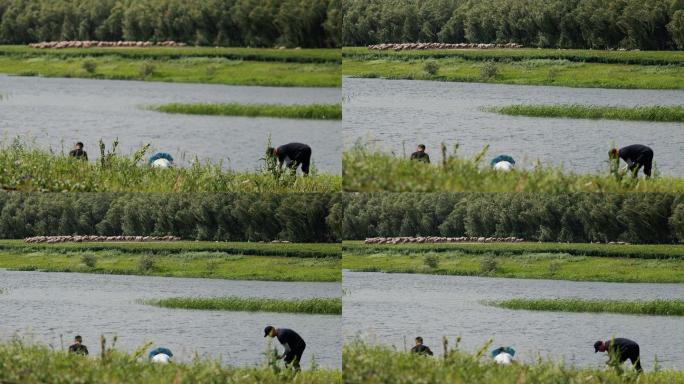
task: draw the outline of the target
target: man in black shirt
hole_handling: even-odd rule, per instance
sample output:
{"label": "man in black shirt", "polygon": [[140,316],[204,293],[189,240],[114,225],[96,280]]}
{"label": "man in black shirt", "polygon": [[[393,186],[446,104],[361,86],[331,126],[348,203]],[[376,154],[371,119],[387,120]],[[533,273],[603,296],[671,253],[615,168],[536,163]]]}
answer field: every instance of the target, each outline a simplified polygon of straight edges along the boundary
{"label": "man in black shirt", "polygon": [[417,151],[413,153],[412,153],[410,158],[411,160],[415,160],[427,163],[430,163],[430,159],[428,154],[425,151],[425,145],[420,143],[417,147]]}
{"label": "man in black shirt", "polygon": [[276,337],[280,343],[284,348],[284,353],[277,358],[280,359],[284,359],[286,365],[291,365],[297,371],[301,370],[300,364],[303,352],[304,352],[306,345],[301,336],[291,329],[282,328],[278,329],[272,326],[267,326],[264,331],[264,337]]}
{"label": "man in black shirt", "polygon": [[415,345],[411,350],[412,353],[416,353],[422,355],[428,355],[432,356],[434,354],[433,353],[430,348],[424,345],[423,342],[423,338],[419,336],[415,338]]}
{"label": "man in black shirt", "polygon": [[624,363],[628,358],[632,364],[638,372],[642,372],[642,367],[640,363],[640,356],[639,345],[634,341],[624,338],[615,338],[608,341],[596,341],[594,345],[595,352],[608,352],[611,358],[616,357],[620,363]]}
{"label": "man in black shirt", "polygon": [[72,353],[80,355],[86,356],[89,354],[88,350],[86,346],[82,344],[82,338],[80,335],[76,335],[78,336],[75,336],[74,344],[69,347],[69,352]]}
{"label": "man in black shirt", "polygon": [[88,160],[88,158],[87,153],[83,150],[84,144],[81,142],[77,142],[74,149],[70,151],[69,155],[78,159]]}
{"label": "man in black shirt", "polygon": [[278,158],[280,168],[285,164],[285,166],[295,171],[300,164],[302,171],[305,175],[309,175],[309,170],[312,151],[309,145],[298,143],[289,143],[276,148],[267,148],[267,154]]}
{"label": "man in black shirt", "polygon": [[651,177],[652,163],[654,154],[652,149],[644,145],[638,144],[633,144],[620,149],[614,148],[610,150],[609,155],[611,159],[623,159],[627,164],[629,170],[636,176],[640,168],[643,166],[643,171],[646,177]]}

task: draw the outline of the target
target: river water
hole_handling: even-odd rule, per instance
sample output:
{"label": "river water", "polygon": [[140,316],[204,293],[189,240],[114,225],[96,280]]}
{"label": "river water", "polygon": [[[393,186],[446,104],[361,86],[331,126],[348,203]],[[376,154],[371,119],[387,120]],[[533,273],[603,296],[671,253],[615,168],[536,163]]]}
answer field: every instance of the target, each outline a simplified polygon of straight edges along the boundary
{"label": "river water", "polygon": [[684,90],[625,90],[544,86],[527,86],[429,81],[344,78],[343,83],[343,133],[346,148],[360,139],[397,155],[410,154],[418,143],[426,144],[428,153],[436,160],[440,155],[439,144],[444,142],[450,152],[456,142],[460,144],[459,155],[471,157],[489,143],[488,159],[503,153],[512,155],[523,167],[531,167],[538,158],[543,164],[562,165],[564,169],[582,173],[595,173],[607,170],[607,154],[610,147],[640,143],[653,147],[658,168],[663,175],[684,176],[684,168],[680,165],[684,142],[684,124],[625,121],[521,117],[509,116],[483,111],[484,107],[518,104],[585,104],[627,106],[648,105],[684,105]]}
{"label": "river water", "polygon": [[11,140],[18,136],[47,148],[70,151],[76,141],[83,141],[91,159],[99,157],[98,141],[102,139],[108,146],[118,137],[122,154],[130,154],[149,142],[153,149],[171,153],[182,165],[187,164],[197,156],[200,160],[223,161],[224,167],[239,170],[253,170],[259,166],[270,134],[275,145],[291,142],[305,142],[313,148],[313,160],[318,170],[330,173],[341,173],[341,123],[337,121],[185,115],[160,113],[140,108],[148,105],[168,103],[269,103],[280,104],[340,103],[340,88],[307,88],[240,86],[62,78],[19,77],[0,75],[0,140]]}
{"label": "river water", "polygon": [[[92,355],[99,354],[99,338],[103,333],[110,341],[115,334],[118,338],[117,347],[131,352],[149,341],[158,346],[166,346],[174,352],[174,360],[185,361],[192,359],[194,353],[232,365],[253,365],[263,363],[268,341],[263,336],[263,328],[269,324],[295,330],[308,342],[301,366],[307,368],[315,355],[316,364],[341,369],[341,337],[336,330],[341,328],[341,316],[167,309],[137,303],[136,300],[184,296],[231,296],[285,298],[340,297],[340,283],[294,283],[106,275],[71,273],[19,272],[0,270],[0,288],[4,290],[0,295],[0,339],[7,339],[15,336],[61,348],[60,335],[64,337],[63,347],[67,348],[75,334],[81,334]],[[282,351],[278,341],[273,343]]]}
{"label": "river water", "polygon": [[414,336],[422,336],[435,353],[441,354],[441,338],[447,336],[452,346],[457,336],[462,336],[461,349],[474,352],[493,337],[492,349],[497,346],[512,346],[517,350],[516,358],[531,363],[538,355],[581,367],[602,367],[606,359],[605,354],[594,354],[593,344],[597,339],[605,340],[614,337],[626,337],[639,342],[644,369],[652,369],[656,355],[661,368],[684,369],[681,347],[684,343],[684,317],[679,317],[510,310],[483,305],[483,301],[516,298],[561,298],[566,297],[628,300],[684,297],[684,284],[635,284],[444,276],[404,274],[363,273],[344,271],[343,278],[344,295],[343,299],[344,311],[343,328],[346,341],[359,337],[369,342],[393,345],[402,351],[405,345],[411,348]]}

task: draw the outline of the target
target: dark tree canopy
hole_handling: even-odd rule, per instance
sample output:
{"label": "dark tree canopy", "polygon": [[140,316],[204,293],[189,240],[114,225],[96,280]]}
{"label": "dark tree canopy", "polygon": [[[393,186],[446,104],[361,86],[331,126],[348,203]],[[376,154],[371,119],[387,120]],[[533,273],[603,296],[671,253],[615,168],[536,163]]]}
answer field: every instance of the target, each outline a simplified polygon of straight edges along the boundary
{"label": "dark tree canopy", "polygon": [[348,0],[343,3],[344,18],[342,32],[344,46],[357,46],[391,42],[502,43],[514,42],[531,47],[576,48],[622,48],[647,50],[684,49],[684,3],[679,0],[410,0]]}
{"label": "dark tree canopy", "polygon": [[89,40],[112,41],[124,40],[145,41],[159,41],[172,40],[194,45],[272,47],[276,45],[313,48],[338,47],[340,43],[341,5],[339,0],[109,0],[0,0],[0,44],[21,44],[44,41],[73,40]]}

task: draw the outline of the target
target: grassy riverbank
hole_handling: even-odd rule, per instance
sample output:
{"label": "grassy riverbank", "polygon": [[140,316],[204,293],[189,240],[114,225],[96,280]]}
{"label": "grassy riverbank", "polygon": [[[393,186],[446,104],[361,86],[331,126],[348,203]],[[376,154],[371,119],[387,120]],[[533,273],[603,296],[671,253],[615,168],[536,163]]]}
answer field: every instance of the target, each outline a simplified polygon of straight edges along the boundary
{"label": "grassy riverbank", "polygon": [[684,106],[653,106],[629,107],[616,107],[589,105],[532,105],[520,104],[501,107],[494,107],[485,109],[488,111],[507,115],[556,118],[601,119],[664,122],[684,122]]}
{"label": "grassy riverbank", "polygon": [[0,188],[5,190],[53,192],[332,192],[339,191],[341,187],[341,176],[314,172],[308,177],[295,177],[286,171],[278,175],[265,171],[243,172],[223,169],[221,164],[194,162],[188,166],[163,169],[153,168],[144,163],[145,147],[129,157],[111,153],[103,153],[99,161],[82,161],[63,154],[15,143],[9,145],[0,143]]}
{"label": "grassy riverbank", "polygon": [[342,109],[340,104],[287,105],[273,104],[240,104],[236,103],[222,104],[189,104],[174,103],[155,106],[150,106],[151,110],[168,113],[202,115],[238,116],[286,118],[301,119],[342,120]]}
{"label": "grassy riverbank", "polygon": [[658,177],[647,180],[642,178],[636,179],[626,176],[617,177],[607,174],[576,174],[559,168],[539,165],[530,170],[518,169],[511,172],[498,172],[483,163],[484,150],[472,159],[465,159],[449,155],[441,165],[438,158],[433,159],[433,164],[427,164],[360,147],[354,147],[343,153],[343,190],[351,192],[542,192],[559,193],[582,192],[684,192],[684,179],[672,177]]}
{"label": "grassy riverbank", "polygon": [[[229,242],[222,248],[220,243],[204,242],[188,242],[184,244],[167,243],[109,244],[94,243],[56,244],[29,244],[23,245],[15,241],[3,241],[0,245],[0,268],[24,271],[70,272],[129,275],[207,278],[241,280],[290,281],[331,282],[341,281],[340,262],[339,254],[334,248],[337,244],[312,244],[302,245],[302,254],[298,255],[296,250],[297,244],[292,244],[281,252],[269,251],[270,247],[241,248]],[[311,249],[318,248],[317,252]]]}
{"label": "grassy riverbank", "polygon": [[518,364],[507,366],[496,365],[484,357],[485,349],[473,354],[452,350],[443,358],[433,358],[405,352],[399,352],[387,346],[373,346],[356,342],[343,348],[343,363],[344,381],[349,384],[410,383],[558,383],[619,384],[637,382],[644,384],[665,384],[684,383],[684,372],[671,370],[662,370],[655,372],[648,372],[638,375],[629,367],[622,373],[611,369],[601,370],[590,368],[580,369],[549,361],[539,361],[533,364]]}
{"label": "grassy riverbank", "polygon": [[102,48],[57,50],[53,49],[40,50],[21,46],[0,46],[0,73],[24,76],[65,77],[122,80],[131,80],[238,85],[320,87],[341,87],[341,60],[339,50],[314,49],[310,50],[284,50],[249,48]]}
{"label": "grassy riverbank", "polygon": [[[408,273],[515,278],[642,283],[684,283],[684,263],[682,246],[658,246],[622,246],[633,247],[632,252],[637,253],[643,248],[645,258],[639,258],[634,254],[627,256],[618,248],[612,254],[609,247],[620,247],[611,245],[589,244],[573,249],[571,245],[559,244],[560,248],[554,248],[555,244],[547,244],[547,248],[535,247],[536,243],[522,244],[465,244],[451,248],[447,245],[435,244],[435,250],[431,250],[429,244],[422,244],[423,247],[399,246],[366,246],[345,242],[343,253],[342,268],[362,272]],[[590,256],[591,250],[583,252],[583,249],[595,247],[597,256]],[[658,247],[662,250],[657,254],[654,247]],[[562,246],[567,246],[567,251],[562,250]],[[669,253],[672,257],[666,258]]]}
{"label": "grassy riverbank", "polygon": [[258,298],[224,297],[208,298],[177,297],[157,300],[146,300],[142,303],[167,308],[184,309],[207,310],[262,312],[296,313],[315,314],[338,315],[342,314],[342,305],[341,298],[288,299],[290,300]]}
{"label": "grassy riverbank", "polygon": [[648,301],[602,300],[566,299],[511,299],[502,301],[495,301],[487,304],[503,308],[518,310],[549,311],[610,313],[631,314],[665,316],[684,316],[684,300],[652,300]]}
{"label": "grassy riverbank", "polygon": [[343,48],[342,74],[353,77],[467,82],[486,82],[506,84],[565,86],[572,87],[585,87],[647,89],[684,89],[684,54],[679,51],[657,52],[617,52],[582,50],[526,49],[454,50],[399,51],[375,51],[364,48]]}
{"label": "grassy riverbank", "polygon": [[316,384],[341,383],[341,371],[325,369],[305,370],[294,376],[292,371],[274,369],[266,364],[255,367],[239,367],[221,366],[218,362],[204,359],[191,362],[166,365],[153,364],[144,359],[144,350],[129,354],[110,349],[98,356],[87,358],[64,351],[57,351],[50,347],[41,345],[29,345],[18,342],[7,342],[0,345],[0,383],[52,383],[56,384],[77,383],[156,383],[160,384],[175,383],[228,383],[253,384],[260,383],[269,384],[273,383]]}

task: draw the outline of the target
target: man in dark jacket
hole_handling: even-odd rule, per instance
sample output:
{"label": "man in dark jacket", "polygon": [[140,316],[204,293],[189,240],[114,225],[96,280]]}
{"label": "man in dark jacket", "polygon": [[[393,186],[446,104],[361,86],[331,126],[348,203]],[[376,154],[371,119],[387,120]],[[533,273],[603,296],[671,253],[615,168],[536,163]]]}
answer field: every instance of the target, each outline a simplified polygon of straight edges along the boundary
{"label": "man in dark jacket", "polygon": [[77,142],[74,149],[70,151],[69,155],[78,159],[88,160],[88,158],[87,153],[83,150],[84,144],[81,142]]}
{"label": "man in dark jacket", "polygon": [[76,335],[78,336],[75,336],[74,344],[69,347],[69,352],[72,353],[80,355],[86,356],[89,354],[88,350],[86,346],[82,344],[82,338],[80,335]]}
{"label": "man in dark jacket", "polygon": [[279,162],[279,166],[282,167],[284,163],[286,167],[296,171],[297,167],[301,166],[302,171],[305,175],[309,175],[309,170],[312,151],[310,146],[300,143],[290,143],[274,148],[271,147],[267,149],[267,155],[277,157]]}
{"label": "man in dark jacket", "polygon": [[430,159],[428,154],[425,152],[425,148],[426,148],[424,144],[418,144],[416,152],[412,153],[410,159],[427,163],[430,163]]}
{"label": "man in dark jacket", "polygon": [[268,326],[264,329],[265,337],[276,337],[280,343],[284,348],[284,353],[276,358],[285,360],[286,365],[290,365],[297,371],[301,370],[300,364],[302,356],[306,346],[306,344],[299,334],[290,329],[282,328],[278,329],[272,326]]}
{"label": "man in dark jacket", "polygon": [[642,372],[642,367],[640,363],[640,356],[639,345],[634,341],[624,338],[615,338],[608,341],[595,341],[594,346],[595,352],[608,352],[610,357],[611,358],[617,358],[619,363],[624,363],[628,358],[632,364],[638,372]]}
{"label": "man in dark jacket", "polygon": [[623,159],[627,164],[628,169],[636,176],[640,168],[643,166],[643,171],[646,177],[651,177],[652,163],[654,154],[652,149],[647,146],[639,144],[634,144],[619,149],[615,148],[610,150],[609,155],[611,159]]}
{"label": "man in dark jacket", "polygon": [[419,336],[415,338],[415,345],[411,350],[412,353],[415,353],[423,355],[428,355],[432,356],[434,354],[433,353],[430,348],[424,345],[423,342],[423,338]]}

